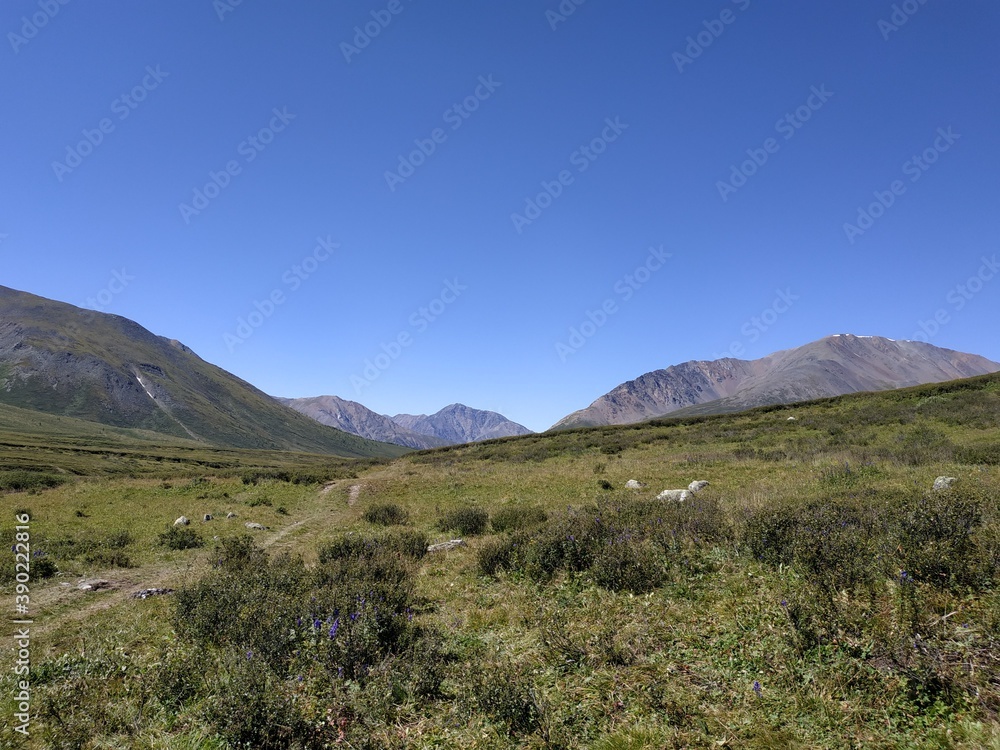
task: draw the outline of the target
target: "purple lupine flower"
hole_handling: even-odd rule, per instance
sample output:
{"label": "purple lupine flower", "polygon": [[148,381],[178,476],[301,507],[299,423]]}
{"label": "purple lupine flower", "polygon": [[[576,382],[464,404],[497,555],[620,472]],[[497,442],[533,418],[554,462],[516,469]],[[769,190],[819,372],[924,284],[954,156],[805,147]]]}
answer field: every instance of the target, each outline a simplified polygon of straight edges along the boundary
{"label": "purple lupine flower", "polygon": [[339,628],[339,617],[334,620],[332,625],[329,630],[329,638],[332,640],[335,636]]}
{"label": "purple lupine flower", "polygon": [[752,689],[757,696],[760,697],[762,693],[762,686],[759,681],[755,680],[753,683]]}

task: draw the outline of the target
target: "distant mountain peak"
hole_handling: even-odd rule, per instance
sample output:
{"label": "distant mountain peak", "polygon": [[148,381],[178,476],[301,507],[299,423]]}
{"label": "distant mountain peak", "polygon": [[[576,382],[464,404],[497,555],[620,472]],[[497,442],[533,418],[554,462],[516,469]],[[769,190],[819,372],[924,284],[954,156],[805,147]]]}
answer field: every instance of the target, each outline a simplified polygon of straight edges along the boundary
{"label": "distant mountain peak", "polygon": [[501,414],[491,411],[476,409],[460,403],[452,403],[432,415],[422,415],[398,414],[392,417],[393,421],[409,430],[443,440],[450,444],[461,444],[496,438],[528,434],[533,433],[529,429],[508,419]]}
{"label": "distant mountain peak", "polygon": [[788,403],[861,391],[876,391],[975,376],[1000,371],[1000,364],[976,355],[958,352],[915,341],[900,341],[878,336],[838,333],[796,348],[780,351],[756,360],[723,359],[707,361],[690,361],[646,373],[613,389],[586,408],[569,415],[555,425],[553,429],[638,422],[678,412],[711,413],[733,411],[769,404]]}
{"label": "distant mountain peak", "polygon": [[478,410],[460,403],[450,404],[432,415],[420,415],[400,414],[392,416],[378,414],[360,404],[333,396],[320,396],[308,398],[278,399],[283,403],[325,424],[365,437],[415,448],[429,448],[532,433],[527,428],[511,421],[497,412]]}

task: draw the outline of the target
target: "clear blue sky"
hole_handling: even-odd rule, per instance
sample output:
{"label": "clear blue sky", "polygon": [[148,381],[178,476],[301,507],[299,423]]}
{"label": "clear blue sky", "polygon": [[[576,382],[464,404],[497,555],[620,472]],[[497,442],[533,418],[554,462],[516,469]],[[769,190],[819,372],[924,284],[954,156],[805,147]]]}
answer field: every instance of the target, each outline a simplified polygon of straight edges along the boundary
{"label": "clear blue sky", "polygon": [[434,411],[454,401],[498,411],[539,430],[624,381],[673,363],[734,353],[750,359],[841,331],[908,339],[927,329],[931,343],[999,359],[1000,275],[982,262],[1000,254],[999,7],[989,0],[907,0],[895,14],[891,2],[687,2],[587,0],[560,19],[558,0],[304,2],[7,0],[0,6],[0,68],[4,105],[0,126],[0,284],[126,316],[277,396],[341,395],[384,413]]}

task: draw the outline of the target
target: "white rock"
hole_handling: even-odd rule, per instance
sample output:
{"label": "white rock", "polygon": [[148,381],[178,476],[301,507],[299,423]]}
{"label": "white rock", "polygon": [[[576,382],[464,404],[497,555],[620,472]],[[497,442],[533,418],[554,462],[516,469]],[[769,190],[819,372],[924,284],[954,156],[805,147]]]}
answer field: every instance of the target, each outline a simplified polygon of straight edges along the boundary
{"label": "white rock", "polygon": [[786,421],[797,421],[797,418],[793,416],[789,417],[788,417]]}
{"label": "white rock", "polygon": [[695,480],[688,486],[688,490],[692,492],[697,492],[709,486],[709,482],[704,480]]}
{"label": "white rock", "polygon": [[933,491],[941,491],[949,489],[958,480],[954,477],[940,476],[935,479],[933,486]]}
{"label": "white rock", "polygon": [[176,519],[173,525],[176,526],[185,526],[190,524],[190,520],[186,517],[182,515],[182,516]]}
{"label": "white rock", "polygon": [[691,492],[686,489],[670,489],[662,491],[657,497],[658,500],[665,500],[681,502],[687,500],[690,496]]}
{"label": "white rock", "polygon": [[450,550],[458,547],[465,546],[464,540],[460,539],[450,540],[450,541],[428,546],[427,551],[431,553]]}
{"label": "white rock", "polygon": [[245,527],[252,530],[266,530],[266,527],[258,523],[252,522],[245,523]]}
{"label": "white rock", "polygon": [[629,489],[643,489],[646,485],[634,479],[631,479],[626,482],[625,487]]}

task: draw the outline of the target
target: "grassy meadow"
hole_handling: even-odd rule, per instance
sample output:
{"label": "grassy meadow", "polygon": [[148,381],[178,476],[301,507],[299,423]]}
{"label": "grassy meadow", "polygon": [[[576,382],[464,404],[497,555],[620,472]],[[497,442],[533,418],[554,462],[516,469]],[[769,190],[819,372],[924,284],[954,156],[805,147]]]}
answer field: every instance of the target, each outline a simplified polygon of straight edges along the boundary
{"label": "grassy meadow", "polygon": [[[31,515],[31,726],[28,740],[12,731],[12,648],[0,651],[0,746],[39,748],[596,748],[1000,748],[1000,376],[723,415],[529,436],[361,462],[278,452],[210,451],[182,441],[151,448],[145,436],[29,434],[28,424],[0,428],[0,532],[13,540],[16,513]],[[684,503],[657,501],[658,492],[704,479],[711,484]],[[14,612],[14,556],[0,568],[0,599]],[[172,594],[135,600],[131,594],[146,588],[172,588]],[[427,554],[426,545],[458,538],[466,545]],[[929,491],[939,474],[958,478],[949,491]],[[83,578],[107,580],[103,590],[78,590]],[[192,522],[181,530],[170,525],[182,513]]]}

